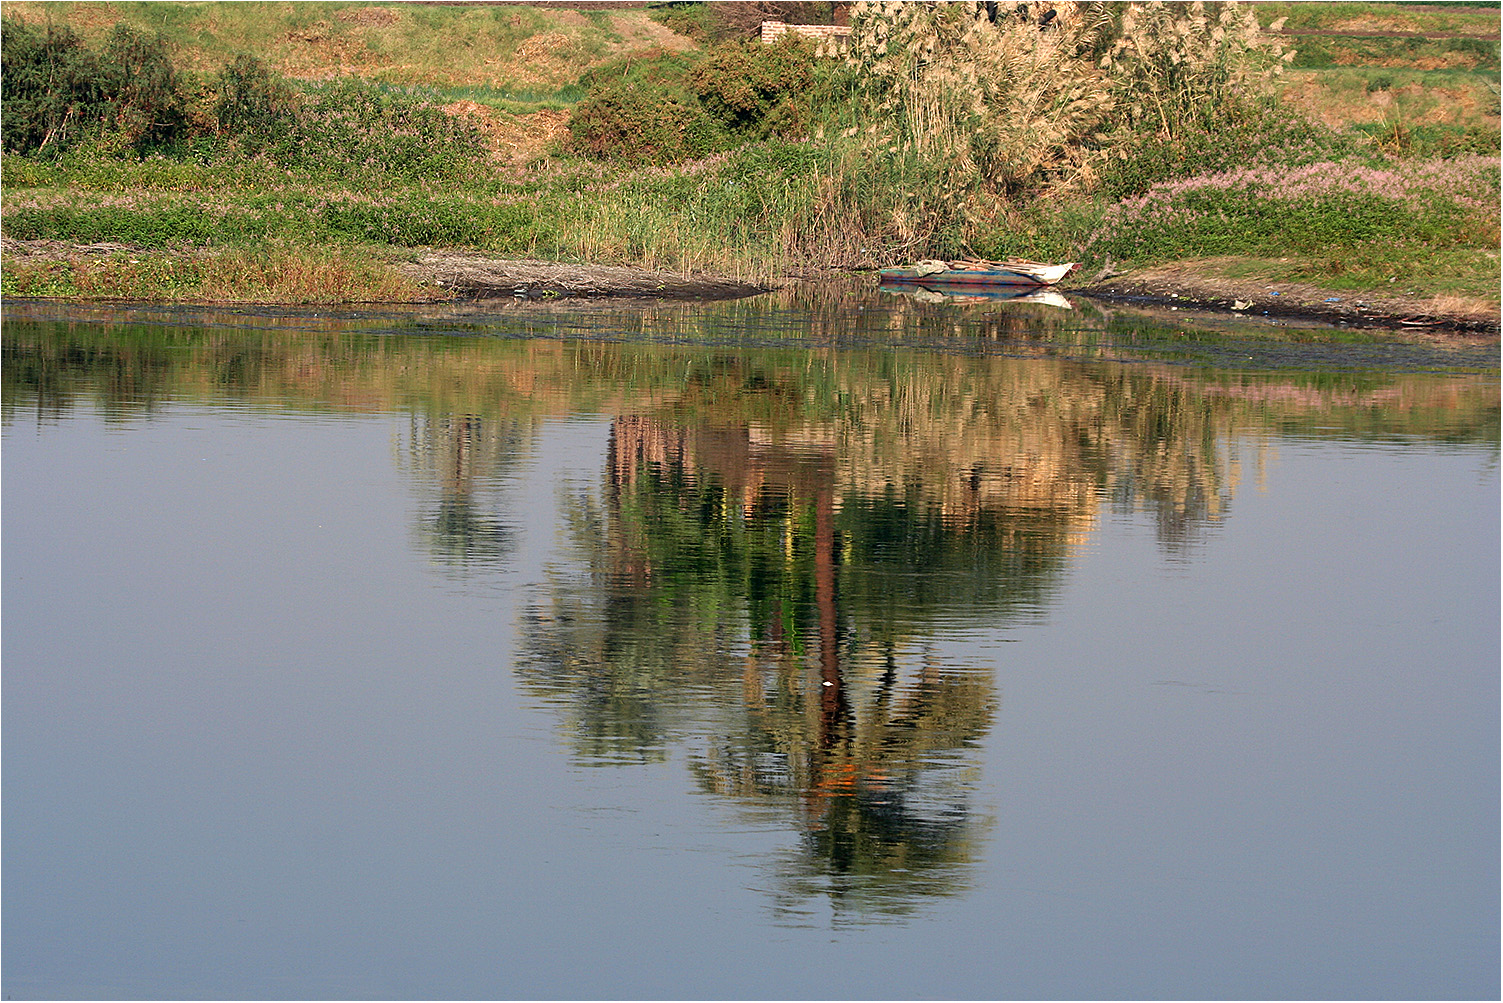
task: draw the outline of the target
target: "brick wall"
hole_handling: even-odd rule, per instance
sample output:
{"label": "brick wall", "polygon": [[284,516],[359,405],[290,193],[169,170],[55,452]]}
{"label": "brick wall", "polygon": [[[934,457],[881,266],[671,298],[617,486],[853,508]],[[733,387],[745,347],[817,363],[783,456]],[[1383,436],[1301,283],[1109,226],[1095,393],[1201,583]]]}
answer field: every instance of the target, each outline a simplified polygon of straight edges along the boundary
{"label": "brick wall", "polygon": [[848,25],[792,25],[778,21],[763,21],[761,29],[761,41],[766,44],[772,44],[787,33],[791,33],[815,39],[820,45],[820,51],[834,53],[845,50],[851,29]]}

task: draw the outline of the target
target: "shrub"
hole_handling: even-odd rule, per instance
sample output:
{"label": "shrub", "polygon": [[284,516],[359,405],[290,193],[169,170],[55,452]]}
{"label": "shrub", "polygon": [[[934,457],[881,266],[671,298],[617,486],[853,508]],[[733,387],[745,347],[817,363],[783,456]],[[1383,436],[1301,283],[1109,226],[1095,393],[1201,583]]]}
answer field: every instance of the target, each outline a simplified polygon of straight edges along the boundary
{"label": "shrub", "polygon": [[445,113],[441,108],[402,92],[348,78],[308,87],[282,129],[265,138],[265,153],[279,165],[364,177],[386,176],[411,180],[457,179],[472,176],[475,161],[486,157],[486,145],[476,126]]}
{"label": "shrub", "polygon": [[770,47],[758,42],[730,44],[716,48],[691,72],[691,82],[704,109],[731,134],[753,138],[777,135],[791,138],[808,129],[809,119],[805,98],[813,85],[813,47],[808,40],[793,37]]}
{"label": "shrub", "polygon": [[43,31],[14,18],[0,19],[0,130],[6,152],[29,153],[47,147],[61,150],[77,137],[97,128],[104,109],[103,79],[97,55],[88,49],[70,28],[50,25]]}
{"label": "shrub", "polygon": [[701,55],[661,52],[609,64],[585,74],[580,82],[589,89],[586,98],[576,106],[570,124],[572,148],[590,157],[634,163],[670,164],[723,151],[748,140],[802,135],[811,128],[810,94],[816,78],[811,65],[813,48],[804,40],[796,39],[776,46],[735,42],[718,46]]}
{"label": "shrub", "polygon": [[168,54],[166,41],[160,36],[149,38],[122,24],[115,27],[106,41],[102,62],[102,82],[109,106],[109,125],[118,133],[125,144],[140,152],[169,145],[181,139],[187,132],[186,102],[178,75]]}
{"label": "shrub", "polygon": [[699,59],[697,55],[659,50],[642,55],[613,61],[587,72],[579,80],[587,96],[576,106],[570,120],[570,145],[575,151],[596,159],[616,159],[628,163],[667,164],[701,156],[726,145],[723,131],[704,110],[688,81]]}
{"label": "shrub", "polygon": [[175,143],[189,132],[185,96],[162,37],[151,39],[121,24],[112,31],[101,55],[89,50],[69,28],[49,26],[43,31],[15,19],[5,19],[0,27],[0,83],[4,145],[8,152],[32,153],[43,149],[63,150],[79,142],[109,134],[114,140],[103,145],[141,153]]}
{"label": "shrub", "polygon": [[276,136],[294,126],[296,107],[295,94],[287,83],[268,70],[264,63],[253,56],[240,54],[221,72],[217,82],[219,96],[214,108],[221,133],[234,136],[248,153],[254,154],[272,142]]}
{"label": "shrub", "polygon": [[594,91],[576,107],[569,124],[572,146],[576,151],[598,159],[616,159],[631,163],[672,163],[705,155],[722,144],[721,132],[696,102],[687,103],[632,83],[623,83]]}

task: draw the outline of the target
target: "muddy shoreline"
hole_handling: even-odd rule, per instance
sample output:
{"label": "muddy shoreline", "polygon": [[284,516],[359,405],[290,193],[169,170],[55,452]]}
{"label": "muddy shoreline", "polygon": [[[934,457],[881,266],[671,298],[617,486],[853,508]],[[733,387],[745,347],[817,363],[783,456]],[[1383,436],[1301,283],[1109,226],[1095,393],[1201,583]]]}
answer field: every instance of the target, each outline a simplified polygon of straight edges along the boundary
{"label": "muddy shoreline", "polygon": [[1203,310],[1234,316],[1277,318],[1290,321],[1306,321],[1360,328],[1376,328],[1488,337],[1498,337],[1500,329],[1497,307],[1489,309],[1476,304],[1382,294],[1371,291],[1352,293],[1299,283],[1228,279],[1197,274],[1193,268],[1173,264],[1117,276],[1060,291],[1109,302],[1158,308]]}
{"label": "muddy shoreline", "polygon": [[524,298],[607,297],[681,299],[733,299],[768,291],[772,286],[708,274],[683,274],[625,266],[569,264],[523,259],[495,259],[461,253],[437,250],[425,253],[412,261],[396,263],[395,269],[407,278],[470,298],[509,296]]}
{"label": "muddy shoreline", "polygon": [[[1444,309],[1431,302],[1390,296],[1340,294],[1313,286],[1203,278],[1172,265],[1079,286],[1060,287],[1059,292],[1113,303],[1329,323],[1353,327],[1403,329],[1486,336],[1499,334],[1499,317],[1474,309]],[[439,285],[466,297],[481,298],[502,295],[525,297],[640,297],[686,299],[725,299],[757,294],[787,283],[763,284],[711,275],[686,275],[621,266],[571,265],[527,260],[506,260],[435,251],[397,267],[411,279]]]}
{"label": "muddy shoreline", "polygon": [[[1062,285],[1057,291],[1112,304],[1149,309],[1196,311],[1223,315],[1472,337],[1499,337],[1500,325],[1496,306],[1365,292],[1353,294],[1298,283],[1232,279],[1199,271],[1194,263],[1176,263],[1101,278],[1088,283]],[[502,259],[436,247],[390,265],[400,275],[432,291],[432,300],[506,298],[537,299],[590,298],[710,300],[741,298],[807,280],[808,276],[764,283],[707,273],[679,273],[620,265],[570,264],[527,259]],[[6,259],[27,261],[93,258],[137,250],[118,244],[80,245],[48,240],[24,241],[3,239]]]}

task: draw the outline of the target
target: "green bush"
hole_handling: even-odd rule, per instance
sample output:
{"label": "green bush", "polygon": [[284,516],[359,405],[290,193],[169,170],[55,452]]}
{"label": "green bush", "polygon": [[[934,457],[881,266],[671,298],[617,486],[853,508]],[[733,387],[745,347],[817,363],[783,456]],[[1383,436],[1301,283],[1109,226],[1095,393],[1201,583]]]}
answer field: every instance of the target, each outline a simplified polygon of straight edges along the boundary
{"label": "green bush", "polygon": [[[264,134],[254,125],[252,134],[270,160],[283,166],[364,178],[385,177],[409,180],[459,180],[473,175],[475,162],[486,157],[486,144],[475,126],[446,114],[441,108],[400,91],[347,78],[310,86],[302,95],[294,112],[284,118],[276,114],[269,121],[279,123],[274,133]],[[247,102],[253,112],[258,103]]]}
{"label": "green bush", "polygon": [[61,152],[84,143],[95,157],[160,150],[203,157],[211,152],[215,122],[219,136],[250,156],[263,155],[280,166],[366,178],[374,176],[420,180],[458,179],[472,176],[475,161],[486,156],[486,143],[476,127],[407,92],[350,78],[308,86],[302,94],[252,56],[240,55],[217,76],[213,117],[192,114],[183,83],[160,36],[151,39],[122,24],[115,27],[99,53],[94,53],[68,28],[39,29],[8,17],[3,23],[3,108],[0,113],[5,150],[12,153]]}
{"label": "green bush", "polygon": [[691,74],[690,80],[703,107],[730,133],[751,138],[764,138],[775,135],[791,138],[808,129],[809,116],[804,99],[815,82],[812,67],[813,47],[807,40],[791,37],[784,43],[769,47],[758,42],[725,45],[711,51]]}
{"label": "green bush", "polygon": [[625,83],[596,90],[576,107],[570,121],[571,144],[576,151],[598,159],[610,159],[633,163],[667,164],[704,156],[723,145],[722,132],[695,102],[685,102],[633,83]]}
{"label": "green bush", "polygon": [[106,41],[102,53],[92,52],[70,28],[50,26],[43,30],[9,17],[0,24],[0,127],[7,152],[32,153],[45,148],[59,152],[82,141],[113,137],[106,145],[141,153],[170,146],[190,133],[186,98],[162,37],[149,38],[123,25],[117,25]]}
{"label": "green bush", "polygon": [[165,40],[160,36],[149,38],[121,23],[115,27],[106,41],[102,62],[104,90],[108,98],[110,121],[106,124],[119,134],[124,143],[139,152],[170,146],[185,137],[188,131],[187,103],[179,77],[171,61]]}
{"label": "green bush", "polygon": [[50,25],[43,31],[17,19],[4,18],[0,20],[0,131],[6,152],[30,153],[46,147],[62,149],[81,135],[97,130],[105,105],[104,89],[99,59],[70,28]]}
{"label": "green bush", "polygon": [[815,82],[810,44],[797,39],[776,47],[754,43],[729,43],[697,55],[663,52],[608,64],[581,77],[588,96],[576,106],[570,124],[573,150],[597,159],[637,163],[668,164],[723,151],[751,139],[798,136],[807,132],[811,126],[810,95]]}
{"label": "green bush", "polygon": [[296,112],[295,94],[288,84],[269,70],[260,59],[241,53],[222,71],[217,82],[219,96],[214,108],[221,132],[235,137],[247,153],[255,154],[273,142],[277,136],[293,126]]}

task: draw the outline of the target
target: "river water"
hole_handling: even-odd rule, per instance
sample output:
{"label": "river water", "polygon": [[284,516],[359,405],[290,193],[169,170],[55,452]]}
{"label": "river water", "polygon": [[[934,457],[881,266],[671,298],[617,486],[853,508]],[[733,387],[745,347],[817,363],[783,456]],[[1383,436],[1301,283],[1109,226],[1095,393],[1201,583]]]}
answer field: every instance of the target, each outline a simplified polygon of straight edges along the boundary
{"label": "river water", "polygon": [[3,335],[3,991],[8,998],[1497,998],[1499,991],[1499,384],[1497,343],[1457,348],[1250,324],[1199,328],[1086,306],[903,299],[852,286],[713,304],[510,303],[347,313],[4,304]]}

